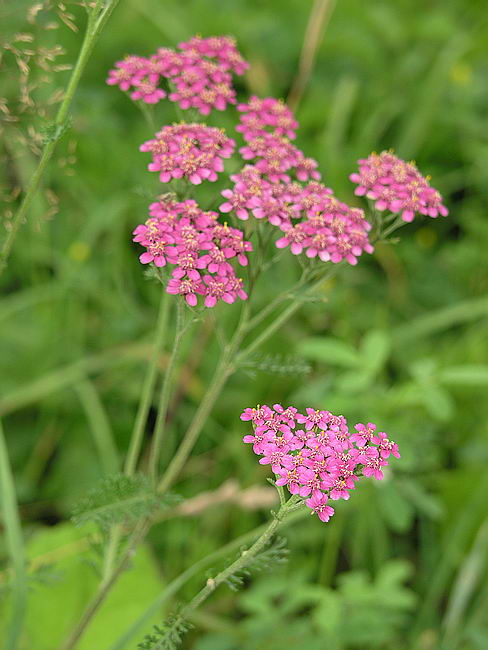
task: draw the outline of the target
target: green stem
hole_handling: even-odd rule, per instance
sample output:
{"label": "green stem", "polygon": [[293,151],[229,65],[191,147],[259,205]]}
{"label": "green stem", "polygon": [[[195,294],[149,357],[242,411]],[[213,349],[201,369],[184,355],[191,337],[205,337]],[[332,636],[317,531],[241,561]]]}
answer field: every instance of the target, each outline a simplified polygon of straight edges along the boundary
{"label": "green stem", "polygon": [[8,456],[8,452],[4,436],[2,425],[0,420],[0,500],[2,517],[5,530],[5,543],[8,555],[10,559],[14,575],[12,594],[12,611],[11,620],[6,633],[5,642],[5,650],[16,650],[19,643],[26,611],[28,586],[22,532],[15,491],[14,481]]}
{"label": "green stem", "polygon": [[[304,274],[299,282],[294,288],[295,290],[300,287],[306,287],[301,296],[297,296],[295,300],[283,311],[243,350],[236,356],[236,367],[238,365],[276,332],[301,306],[304,299],[327,280],[331,278],[337,271],[336,267],[331,272],[322,276],[317,280],[309,279],[308,282],[303,281],[307,278],[307,273]],[[256,318],[250,321],[250,325],[255,326],[258,321]],[[291,297],[295,297],[292,293]]]}
{"label": "green stem", "polygon": [[165,373],[159,403],[157,416],[149,459],[149,473],[152,479],[154,485],[156,485],[158,472],[158,466],[165,427],[171,387],[176,364],[178,358],[183,335],[186,328],[183,323],[183,310],[185,306],[182,298],[177,301],[177,310],[174,342],[172,350]]}
{"label": "green stem", "polygon": [[62,136],[66,126],[66,120],[78,85],[81,77],[97,39],[110,16],[120,0],[109,0],[100,12],[100,3],[90,11],[83,41],[76,63],[72,72],[61,104],[54,120],[55,131],[52,137],[45,145],[35,171],[26,189],[24,196],[17,212],[11,222],[10,227],[0,252],[0,276],[6,266],[18,231],[24,221],[34,198],[46,169],[55,149],[57,142]]}
{"label": "green stem", "polygon": [[250,331],[263,321],[269,315],[274,312],[276,308],[280,306],[281,303],[290,298],[294,297],[294,292],[300,289],[305,284],[305,277],[303,274],[299,281],[293,286],[277,296],[249,321],[248,326],[248,330]]}
{"label": "green stem", "polygon": [[233,365],[236,353],[246,332],[249,309],[246,302],[242,309],[240,318],[233,337],[229,344],[224,348],[210,384],[176,453],[166,470],[158,486],[158,492],[166,492],[171,486],[179,474],[189,456],[208,417],[228,378],[234,370]]}
{"label": "green stem", "polygon": [[[265,341],[278,329],[300,308],[302,300],[297,299],[282,312],[276,319],[272,321],[250,345],[238,354],[239,347],[244,337],[249,330],[248,308],[245,304],[240,320],[231,343],[225,348],[208,389],[176,453],[157,487],[159,492],[166,492],[171,486],[181,471],[191,452],[200,434],[204,424],[209,414],[220,394],[228,378],[243,360]],[[329,276],[322,276],[317,282],[312,282],[304,294],[306,296],[323,283]]]}
{"label": "green stem", "polygon": [[164,291],[162,291],[159,308],[155,340],[151,360],[147,368],[138,409],[132,433],[124,470],[127,475],[133,475],[138,461],[142,444],[145,426],[150,407],[158,372],[158,368],[164,343],[168,320],[169,304],[169,295]]}
{"label": "green stem", "polygon": [[209,578],[206,584],[187,606],[182,609],[180,615],[182,619],[186,619],[194,611],[216,590],[218,586],[250,565],[253,559],[267,546],[279,527],[287,516],[303,506],[301,500],[293,497],[280,507],[280,508],[259,538],[254,543],[250,548],[242,551],[238,559],[237,559],[213,578]]}
{"label": "green stem", "polygon": [[380,233],[380,241],[384,241],[386,240],[388,236],[401,227],[405,225],[405,221],[403,221],[402,217],[398,216],[389,227],[387,227],[384,231]]}
{"label": "green stem", "polygon": [[[193,577],[208,566],[214,565],[217,561],[256,538],[267,529],[267,524],[263,524],[233,540],[200,560],[191,566],[169,583],[145,611],[117,641],[111,646],[109,650],[124,650],[133,638],[154,615],[158,613],[162,605]],[[306,513],[304,509],[289,515],[283,523],[286,526],[295,521],[302,518]]]}

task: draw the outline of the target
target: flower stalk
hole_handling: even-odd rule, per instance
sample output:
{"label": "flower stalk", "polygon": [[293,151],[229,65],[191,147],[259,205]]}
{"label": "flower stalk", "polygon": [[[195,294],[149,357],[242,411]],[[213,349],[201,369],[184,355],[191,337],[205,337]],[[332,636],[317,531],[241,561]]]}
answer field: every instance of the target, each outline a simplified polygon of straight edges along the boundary
{"label": "flower stalk", "polygon": [[105,4],[100,0],[98,0],[95,6],[88,10],[88,21],[82,45],[77,60],[70,77],[64,96],[54,120],[54,129],[53,133],[44,146],[43,150],[36,169],[26,189],[24,196],[18,209],[10,224],[8,232],[0,250],[0,276],[5,269],[19,229],[26,218],[29,210],[54,151],[57,143],[64,133],[68,125],[67,120],[75,92],[95,44],[109,18],[120,0],[107,0]]}

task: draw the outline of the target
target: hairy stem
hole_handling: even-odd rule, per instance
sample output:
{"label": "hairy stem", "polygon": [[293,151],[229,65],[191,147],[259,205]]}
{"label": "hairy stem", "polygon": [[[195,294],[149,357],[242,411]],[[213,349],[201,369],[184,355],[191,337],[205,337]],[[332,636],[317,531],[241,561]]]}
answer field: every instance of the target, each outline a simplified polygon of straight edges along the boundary
{"label": "hairy stem", "polygon": [[36,169],[27,186],[25,193],[18,210],[12,220],[7,234],[0,251],[0,276],[5,268],[18,231],[25,219],[43,177],[48,164],[54,152],[57,142],[61,138],[66,127],[66,120],[79,82],[95,44],[106,22],[120,0],[108,0],[102,9],[102,2],[97,2],[96,6],[90,10],[86,29],[82,45],[75,65],[72,72],[61,104],[54,120],[54,133],[44,147]]}
{"label": "hairy stem", "polygon": [[169,296],[164,290],[161,295],[158,318],[156,328],[156,333],[151,360],[147,368],[142,390],[141,397],[132,433],[128,453],[126,459],[124,470],[127,475],[132,475],[135,471],[139,457],[143,440],[144,430],[151,403],[158,372],[159,363],[164,343],[168,320],[169,304]]}
{"label": "hairy stem", "polygon": [[291,497],[288,501],[282,504],[278,512],[273,514],[273,518],[264,531],[251,547],[242,551],[239,557],[227,567],[217,574],[215,578],[209,578],[206,584],[187,606],[182,609],[180,615],[182,619],[188,618],[217,588],[220,585],[250,565],[252,561],[260,552],[264,550],[269,543],[279,527],[288,515],[302,507],[303,503],[299,497]]}

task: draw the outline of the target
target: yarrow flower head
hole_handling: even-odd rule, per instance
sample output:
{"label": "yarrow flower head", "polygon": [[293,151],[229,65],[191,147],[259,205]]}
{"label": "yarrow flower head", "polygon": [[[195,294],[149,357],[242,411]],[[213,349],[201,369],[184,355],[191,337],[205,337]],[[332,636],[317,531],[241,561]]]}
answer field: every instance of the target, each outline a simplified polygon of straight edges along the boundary
{"label": "yarrow flower head", "polygon": [[439,216],[447,216],[448,211],[442,202],[442,197],[439,192],[430,186],[428,178],[422,176],[413,162],[407,163],[396,156],[391,152],[384,151],[380,154],[372,153],[368,158],[358,160],[359,172],[350,175],[350,179],[358,185],[354,194],[374,200],[376,209],[381,211],[388,210],[393,213],[400,213],[404,222],[411,222],[417,213],[435,218]]}
{"label": "yarrow flower head", "polygon": [[235,142],[227,137],[223,129],[197,124],[181,124],[164,126],[152,139],[142,144],[139,150],[152,153],[152,161],[148,166],[149,171],[158,171],[161,182],[168,182],[174,178],[187,178],[192,184],[199,184],[205,179],[212,181],[217,180],[217,174],[224,171],[223,160],[232,156],[235,146]]}
{"label": "yarrow flower head", "polygon": [[274,244],[279,248],[290,247],[291,252],[296,255],[304,253],[307,257],[337,263],[344,259],[351,264],[356,264],[358,257],[364,252],[371,253],[374,249],[368,239],[368,233],[371,228],[361,209],[351,207],[334,197],[332,190],[319,182],[318,162],[308,157],[290,141],[296,136],[298,123],[290,109],[282,102],[273,98],[260,99],[254,96],[246,103],[237,105],[241,115],[236,130],[242,134],[246,144],[238,150],[243,159],[252,163],[244,166],[240,173],[230,176],[235,185],[222,191],[225,201],[219,206],[222,213],[234,212],[238,219],[246,220],[251,216],[257,219],[264,219],[281,231]]}
{"label": "yarrow flower head", "polygon": [[[116,63],[114,69],[110,71],[107,81],[108,85],[118,85],[122,91],[131,91],[130,95],[132,99],[154,104],[167,96],[170,101],[177,102],[183,110],[194,108],[204,115],[208,115],[213,109],[225,110],[228,104],[236,104],[236,94],[232,84],[232,74],[243,75],[249,65],[238,52],[233,38],[222,36],[205,38],[195,37],[178,45],[180,52],[169,48],[161,48],[153,55],[148,58],[131,55]],[[162,80],[167,80],[167,90],[160,88]]]}
{"label": "yarrow flower head", "polygon": [[252,422],[253,433],[244,436],[243,441],[253,445],[253,451],[260,457],[259,464],[269,464],[276,477],[276,486],[286,486],[290,493],[302,497],[306,505],[325,523],[334,513],[334,509],[328,504],[329,500],[348,499],[361,475],[379,480],[384,479],[383,468],[389,464],[387,459],[391,456],[400,458],[398,445],[389,439],[385,433],[376,431],[376,426],[372,423],[355,425],[354,432],[350,432],[346,419],[342,416],[337,416],[325,410],[306,409],[305,413],[301,413],[294,407],[283,408],[280,404],[275,404],[272,408],[266,405],[245,409],[240,420]]}
{"label": "yarrow flower head", "polygon": [[174,267],[171,277],[167,285],[167,293],[182,295],[190,306],[195,307],[200,296],[206,307],[210,308],[215,306],[219,300],[232,304],[236,299],[247,300],[247,295],[243,288],[243,281],[237,275],[230,261],[234,259],[242,266],[248,265],[247,253],[253,250],[251,243],[245,240],[242,232],[218,221],[218,214],[211,211],[202,211],[194,200],[178,202],[164,197],[150,205],[148,221],[134,229],[134,240],[147,250],[139,256],[142,264],[154,263],[156,267],[163,267],[169,264]]}

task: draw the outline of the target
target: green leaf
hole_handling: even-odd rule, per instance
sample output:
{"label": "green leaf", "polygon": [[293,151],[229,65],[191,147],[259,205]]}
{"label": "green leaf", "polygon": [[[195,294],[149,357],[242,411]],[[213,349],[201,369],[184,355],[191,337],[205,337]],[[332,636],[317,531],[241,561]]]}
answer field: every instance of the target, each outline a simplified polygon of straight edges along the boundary
{"label": "green leaf", "polygon": [[360,348],[360,354],[365,366],[371,371],[369,372],[376,374],[384,365],[389,356],[391,348],[391,338],[384,330],[372,330],[366,334],[362,341]]}
{"label": "green leaf", "polygon": [[438,374],[439,381],[444,384],[458,386],[488,386],[488,365],[465,364],[467,365],[455,366],[443,369]]}
{"label": "green leaf", "polygon": [[304,340],[298,346],[298,352],[307,358],[316,361],[320,361],[326,364],[347,367],[356,367],[360,364],[360,360],[357,351],[351,346],[341,340],[330,337],[312,337]]}

